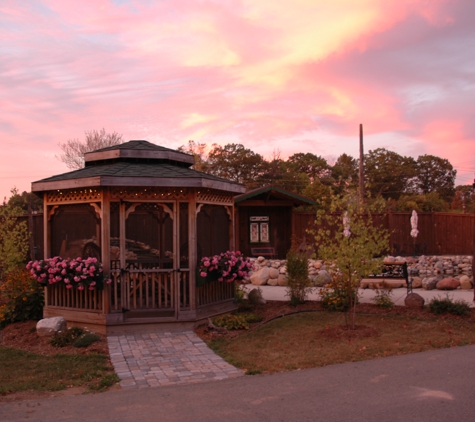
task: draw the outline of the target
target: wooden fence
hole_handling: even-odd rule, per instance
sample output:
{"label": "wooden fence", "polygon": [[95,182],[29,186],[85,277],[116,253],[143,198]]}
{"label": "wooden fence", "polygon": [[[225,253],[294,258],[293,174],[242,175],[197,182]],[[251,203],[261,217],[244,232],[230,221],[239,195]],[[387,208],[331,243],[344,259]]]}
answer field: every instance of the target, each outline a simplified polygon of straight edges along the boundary
{"label": "wooden fence", "polygon": [[[394,255],[409,256],[414,254],[419,255],[472,255],[473,251],[475,214],[431,213],[418,213],[418,227],[419,233],[414,244],[414,239],[410,236],[411,228],[411,212],[391,212],[386,214],[374,214],[374,221],[388,230],[390,234],[390,251],[386,251]],[[294,232],[297,238],[306,238],[307,243],[311,244],[313,239],[307,233],[307,228],[315,228],[315,213],[294,213]]]}
{"label": "wooden fence", "polygon": [[[473,249],[475,214],[433,213],[418,213],[418,227],[419,233],[417,237],[415,246],[410,235],[411,227],[410,218],[411,212],[391,212],[387,214],[375,215],[377,221],[390,231],[390,253],[396,255],[404,255],[408,256],[414,254],[414,248],[417,255],[423,254],[436,255],[472,255]],[[308,242],[312,239],[305,231],[314,225],[315,213],[305,212],[307,213],[293,213],[293,233],[299,238],[306,237]],[[43,259],[43,214],[33,215],[31,228],[33,243],[36,251],[35,259]],[[28,215],[23,218],[28,222]]]}

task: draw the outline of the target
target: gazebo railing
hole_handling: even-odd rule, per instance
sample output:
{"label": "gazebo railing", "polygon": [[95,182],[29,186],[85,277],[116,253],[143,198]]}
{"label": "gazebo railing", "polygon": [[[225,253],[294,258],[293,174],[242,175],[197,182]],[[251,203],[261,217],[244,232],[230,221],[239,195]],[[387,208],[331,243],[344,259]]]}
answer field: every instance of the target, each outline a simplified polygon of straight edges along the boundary
{"label": "gazebo railing", "polygon": [[95,290],[78,290],[77,288],[67,289],[65,284],[61,283],[48,285],[46,289],[45,302],[45,307],[54,308],[66,308],[75,310],[92,311],[102,311],[102,301],[103,291],[94,289]]}
{"label": "gazebo railing", "polygon": [[202,307],[208,305],[231,300],[235,299],[235,283],[213,281],[205,284],[201,286],[197,287],[196,291],[197,295],[197,308]]}

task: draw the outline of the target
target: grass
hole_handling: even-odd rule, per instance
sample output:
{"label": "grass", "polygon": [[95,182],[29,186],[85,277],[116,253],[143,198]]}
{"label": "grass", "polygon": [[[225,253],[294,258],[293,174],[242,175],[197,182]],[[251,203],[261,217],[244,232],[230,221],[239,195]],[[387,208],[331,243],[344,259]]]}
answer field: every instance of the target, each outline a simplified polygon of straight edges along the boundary
{"label": "grass", "polygon": [[87,385],[89,392],[102,391],[119,381],[108,361],[107,356],[101,354],[79,355],[70,355],[58,354],[54,356],[45,356],[0,346],[0,360],[1,364],[0,377],[0,394],[5,394],[24,391],[56,391],[71,387]]}
{"label": "grass", "polygon": [[379,335],[364,338],[326,337],[321,331],[329,332],[328,328],[344,324],[344,315],[336,312],[316,312],[293,315],[272,321],[255,330],[233,338],[218,338],[210,341],[208,345],[228,362],[236,367],[246,370],[248,374],[271,373],[322,366],[346,362],[358,361],[390,356],[420,352],[434,349],[461,346],[475,343],[474,323],[467,320],[450,318],[419,318],[391,315],[357,315],[357,325],[367,326],[377,330]]}

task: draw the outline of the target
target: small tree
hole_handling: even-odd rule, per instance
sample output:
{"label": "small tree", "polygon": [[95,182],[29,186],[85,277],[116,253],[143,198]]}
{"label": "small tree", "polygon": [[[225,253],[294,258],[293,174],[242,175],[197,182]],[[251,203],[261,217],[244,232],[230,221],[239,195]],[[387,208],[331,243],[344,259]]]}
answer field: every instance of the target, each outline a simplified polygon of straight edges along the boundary
{"label": "small tree", "polygon": [[333,211],[340,211],[340,213],[332,213],[318,212],[315,225],[318,229],[310,231],[315,237],[317,247],[316,258],[332,262],[334,266],[332,273],[332,284],[345,291],[345,295],[348,299],[349,305],[346,315],[346,322],[349,329],[355,329],[356,307],[358,300],[358,290],[361,279],[368,275],[379,271],[382,264],[382,258],[378,258],[384,251],[389,249],[389,233],[382,226],[376,227],[373,222],[372,212],[377,205],[368,206],[363,210],[355,195],[351,195],[343,200],[333,204]]}
{"label": "small tree", "polygon": [[0,266],[5,272],[9,272],[23,265],[27,257],[29,246],[29,241],[30,233],[26,221],[19,222],[17,218],[24,214],[23,210],[19,207],[8,205],[0,207]]}
{"label": "small tree", "polygon": [[84,167],[84,154],[88,152],[103,148],[120,144],[124,142],[122,135],[116,132],[106,133],[104,128],[99,131],[95,130],[85,132],[85,141],[83,142],[76,139],[71,139],[66,142],[59,145],[63,152],[60,156],[56,156],[56,158],[65,163],[68,168],[74,170],[79,169]]}
{"label": "small tree", "polygon": [[294,306],[299,304],[304,303],[311,288],[311,281],[309,280],[308,265],[308,258],[306,253],[293,248],[288,251],[286,258],[287,260],[286,267],[287,265],[287,277],[288,279],[287,294],[290,298],[290,304]]}

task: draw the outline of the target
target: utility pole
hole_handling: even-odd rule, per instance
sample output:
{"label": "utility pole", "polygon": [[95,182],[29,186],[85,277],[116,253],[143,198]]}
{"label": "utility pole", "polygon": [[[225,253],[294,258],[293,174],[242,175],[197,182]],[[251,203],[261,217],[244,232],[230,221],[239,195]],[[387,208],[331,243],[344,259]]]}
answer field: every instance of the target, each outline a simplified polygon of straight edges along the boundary
{"label": "utility pole", "polygon": [[359,126],[359,133],[360,149],[359,170],[359,182],[360,200],[361,205],[364,201],[365,196],[364,175],[364,159],[363,138],[363,126],[361,123]]}

